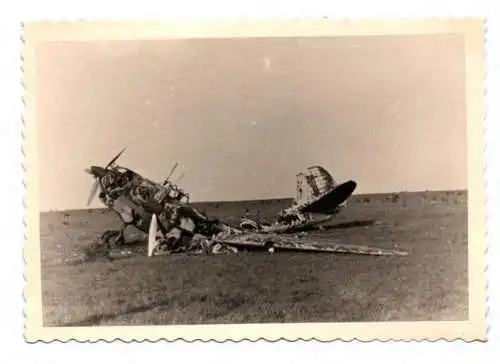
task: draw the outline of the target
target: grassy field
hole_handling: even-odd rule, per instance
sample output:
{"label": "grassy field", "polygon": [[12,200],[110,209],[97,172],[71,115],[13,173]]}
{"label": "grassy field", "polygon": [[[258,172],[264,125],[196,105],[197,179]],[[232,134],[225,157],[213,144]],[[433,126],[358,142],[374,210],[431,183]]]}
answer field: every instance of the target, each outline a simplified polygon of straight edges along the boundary
{"label": "grassy field", "polygon": [[[461,191],[353,196],[344,211],[330,223],[330,230],[313,233],[323,240],[334,239],[345,243],[405,249],[411,252],[407,257],[380,257],[330,254],[254,252],[223,256],[168,256],[148,258],[141,252],[132,256],[111,262],[100,260],[77,264],[69,261],[105,230],[120,226],[115,214],[102,210],[41,213],[42,278],[44,326],[249,323],[406,321],[425,320],[466,320],[468,315],[467,264],[467,192]],[[290,200],[202,203],[198,208],[235,225],[244,214],[271,218],[282,208],[290,205]],[[129,241],[145,239],[143,235],[130,233]]]}

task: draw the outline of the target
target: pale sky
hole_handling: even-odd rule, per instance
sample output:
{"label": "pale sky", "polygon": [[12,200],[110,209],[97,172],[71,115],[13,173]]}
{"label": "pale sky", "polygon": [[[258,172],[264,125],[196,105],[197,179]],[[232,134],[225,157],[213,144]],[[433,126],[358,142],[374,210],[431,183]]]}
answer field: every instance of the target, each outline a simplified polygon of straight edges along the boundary
{"label": "pale sky", "polygon": [[[129,148],[118,162],[158,182],[166,177],[175,161],[180,163],[173,179],[186,173],[180,184],[197,201],[260,199],[293,196],[295,192],[295,174],[311,165],[323,165],[337,181],[352,179],[358,182],[358,193],[459,189],[466,189],[466,118],[463,38],[457,35],[432,35],[428,36],[391,36],[263,39],[159,40],[44,44],[37,49],[38,112],[41,210],[84,208],[93,179],[83,171],[90,165],[105,165],[124,145]],[[101,206],[97,198],[93,207]]]}

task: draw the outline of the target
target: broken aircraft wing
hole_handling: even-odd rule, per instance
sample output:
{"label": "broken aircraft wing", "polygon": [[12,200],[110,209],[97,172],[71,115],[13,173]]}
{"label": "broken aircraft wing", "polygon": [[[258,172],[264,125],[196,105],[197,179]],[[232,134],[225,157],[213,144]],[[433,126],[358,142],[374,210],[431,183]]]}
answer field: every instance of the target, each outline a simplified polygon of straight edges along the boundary
{"label": "broken aircraft wing", "polygon": [[239,248],[262,248],[267,249],[297,251],[320,252],[369,255],[386,256],[390,255],[403,256],[408,255],[408,252],[397,249],[385,249],[381,248],[357,245],[351,245],[338,243],[316,242],[309,237],[305,239],[297,236],[285,236],[276,234],[262,233],[242,233],[240,234],[234,234],[216,237],[215,242],[232,246]]}

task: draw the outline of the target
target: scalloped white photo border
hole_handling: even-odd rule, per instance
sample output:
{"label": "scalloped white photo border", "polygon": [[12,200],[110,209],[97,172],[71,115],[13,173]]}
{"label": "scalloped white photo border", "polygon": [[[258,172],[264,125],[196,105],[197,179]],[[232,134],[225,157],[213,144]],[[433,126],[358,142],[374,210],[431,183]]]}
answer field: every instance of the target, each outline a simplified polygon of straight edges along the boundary
{"label": "scalloped white photo border", "polygon": [[[384,340],[450,340],[459,339],[470,341],[486,339],[486,327],[485,230],[485,188],[483,178],[484,163],[483,152],[484,84],[484,43],[485,25],[483,19],[472,18],[452,19],[393,20],[357,20],[345,21],[325,19],[294,20],[196,21],[124,21],[36,22],[24,24],[23,31],[24,48],[23,54],[24,88],[24,145],[27,194],[25,200],[27,208],[25,221],[27,228],[27,240],[24,253],[26,262],[26,339],[31,342],[40,341],[67,340],[87,341],[102,340],[145,341],[170,340],[234,341],[263,339],[273,341],[284,339],[289,341],[314,339],[320,341],[347,340],[357,339],[361,341]],[[37,153],[36,46],[47,42],[80,41],[161,39],[275,37],[406,35],[444,34],[460,34],[464,38],[467,135],[468,215],[468,305],[469,319],[465,321],[384,322],[253,324],[183,325],[140,325],[73,327],[47,327],[43,325],[40,237],[38,201],[39,197],[38,174],[40,170]]]}

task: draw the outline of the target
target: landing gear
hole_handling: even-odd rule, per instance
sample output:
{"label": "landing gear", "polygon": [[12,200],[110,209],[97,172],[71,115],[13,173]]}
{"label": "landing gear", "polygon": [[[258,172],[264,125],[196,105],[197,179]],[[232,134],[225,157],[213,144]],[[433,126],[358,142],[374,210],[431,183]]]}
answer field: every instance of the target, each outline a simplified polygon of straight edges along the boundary
{"label": "landing gear", "polygon": [[99,248],[98,250],[101,251],[103,256],[112,261],[110,254],[113,248],[123,245],[125,243],[124,232],[125,228],[121,230],[108,230],[104,232],[98,240],[97,244]]}
{"label": "landing gear", "polygon": [[105,231],[102,235],[100,239],[102,244],[107,246],[112,249],[114,247],[123,245],[125,242],[124,233],[124,229],[120,230],[111,230]]}
{"label": "landing gear", "polygon": [[112,249],[123,244],[125,240],[123,234],[123,230],[108,230],[103,233],[100,237],[92,241],[88,247],[84,248],[83,252],[85,257],[85,261],[90,261],[103,257],[109,260],[114,260],[111,256]]}

